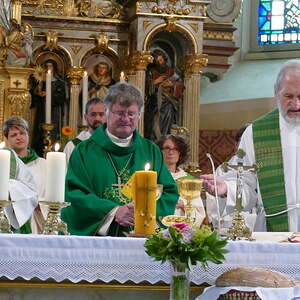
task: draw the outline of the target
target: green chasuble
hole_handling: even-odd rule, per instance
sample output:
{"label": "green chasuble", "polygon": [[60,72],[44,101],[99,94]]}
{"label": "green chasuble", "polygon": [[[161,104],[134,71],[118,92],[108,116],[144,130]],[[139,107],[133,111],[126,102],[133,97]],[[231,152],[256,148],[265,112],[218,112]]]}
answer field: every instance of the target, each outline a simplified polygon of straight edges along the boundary
{"label": "green chasuble", "polygon": [[[154,143],[142,137],[135,131],[131,145],[127,147],[120,147],[113,143],[107,136],[105,132],[106,128],[106,124],[102,124],[95,132],[91,138],[80,143],[74,150],[70,159],[66,179],[66,188],[65,201],[71,202],[71,206],[64,208],[62,212],[62,218],[68,225],[68,229],[71,234],[80,235],[95,235],[100,223],[111,210],[117,206],[123,205],[113,193],[109,197],[107,191],[112,188],[112,184],[117,184],[117,176],[109,157],[109,153],[118,172],[120,173],[127,163],[128,177],[138,170],[143,170],[148,161],[151,165],[151,170],[157,171],[158,177],[158,183],[163,184],[164,188],[162,196],[157,202],[157,221],[161,217],[168,215],[173,214],[178,198],[178,193],[176,184],[166,166],[160,150]],[[128,232],[132,229],[129,227],[123,227],[114,221],[111,224],[108,235],[113,236],[122,236],[124,232]]]}
{"label": "green chasuble", "polygon": [[[274,110],[258,119],[253,122],[253,138],[256,162],[258,167],[257,175],[263,203],[266,214],[275,214],[287,209],[283,165],[282,151],[279,124],[279,114],[278,109],[274,109]],[[277,216],[270,217],[266,217],[267,230],[276,232],[285,231],[289,231],[288,222],[288,213],[284,213]]]}

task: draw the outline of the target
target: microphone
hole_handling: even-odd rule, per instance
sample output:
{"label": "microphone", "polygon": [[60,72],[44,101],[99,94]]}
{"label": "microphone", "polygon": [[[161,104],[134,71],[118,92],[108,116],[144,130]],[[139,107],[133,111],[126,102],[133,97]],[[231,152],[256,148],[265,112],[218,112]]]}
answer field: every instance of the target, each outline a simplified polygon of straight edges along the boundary
{"label": "microphone", "polygon": [[217,208],[218,225],[218,231],[220,234],[221,226],[221,221],[219,205],[219,199],[217,194],[217,190],[216,177],[215,166],[212,158],[210,153],[206,153],[206,155],[208,158],[211,164],[212,170],[213,172],[214,182],[215,196]]}

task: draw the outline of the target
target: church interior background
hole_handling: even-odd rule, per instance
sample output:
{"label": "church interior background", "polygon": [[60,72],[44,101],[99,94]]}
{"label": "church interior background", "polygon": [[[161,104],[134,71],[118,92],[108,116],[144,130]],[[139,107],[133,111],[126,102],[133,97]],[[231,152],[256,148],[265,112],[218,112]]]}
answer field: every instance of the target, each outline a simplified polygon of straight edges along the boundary
{"label": "church interior background", "polygon": [[[56,128],[51,134],[61,135],[59,129],[64,125],[68,125],[72,128],[75,136],[82,124],[81,117],[81,82],[86,70],[90,78],[99,62],[108,65],[111,79],[115,82],[119,81],[121,70],[125,73],[126,80],[137,85],[145,95],[146,105],[150,98],[147,75],[150,67],[155,65],[154,51],[160,51],[174,72],[173,81],[181,81],[183,94],[176,99],[177,125],[187,128],[191,147],[190,163],[195,165],[199,163],[203,172],[210,172],[210,167],[205,153],[210,152],[218,165],[232,155],[234,147],[234,133],[241,127],[274,106],[272,95],[272,83],[277,70],[285,59],[298,55],[294,52],[281,56],[267,55],[251,52],[251,40],[249,28],[254,25],[251,8],[257,1],[227,0],[180,0],[130,1],[86,0],[82,1],[70,0],[60,1],[15,0],[6,2],[1,9],[1,41],[15,29],[28,38],[28,44],[32,49],[32,57],[28,60],[22,58],[9,61],[8,53],[14,50],[1,43],[0,48],[0,124],[9,117],[19,115],[30,121],[33,139],[41,132],[40,126],[44,121],[44,107],[38,90],[42,85],[46,65],[50,62],[53,66],[53,73],[61,87],[58,101],[52,100],[52,119]],[[138,129],[143,135],[147,126],[147,109],[139,124]],[[17,26],[8,20],[16,19]]]}

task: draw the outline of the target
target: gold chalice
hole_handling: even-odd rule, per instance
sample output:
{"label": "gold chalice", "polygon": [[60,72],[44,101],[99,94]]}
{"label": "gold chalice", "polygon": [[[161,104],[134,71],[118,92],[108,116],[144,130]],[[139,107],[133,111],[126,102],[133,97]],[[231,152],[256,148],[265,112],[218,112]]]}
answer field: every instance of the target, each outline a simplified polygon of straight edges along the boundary
{"label": "gold chalice", "polygon": [[165,226],[170,226],[176,223],[182,223],[193,224],[195,220],[192,216],[192,200],[198,197],[200,197],[202,188],[202,180],[194,178],[185,178],[181,179],[177,179],[177,183],[180,196],[186,200],[187,204],[184,206],[185,216],[180,216],[172,215],[163,217],[161,221]]}

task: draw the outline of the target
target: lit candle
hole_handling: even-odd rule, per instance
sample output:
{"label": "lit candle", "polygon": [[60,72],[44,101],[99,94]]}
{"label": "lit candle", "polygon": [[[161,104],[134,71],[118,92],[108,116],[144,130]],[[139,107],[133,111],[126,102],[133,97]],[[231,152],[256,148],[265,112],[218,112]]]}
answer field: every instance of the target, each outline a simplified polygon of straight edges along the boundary
{"label": "lit candle", "polygon": [[[10,172],[10,164],[11,152],[8,150],[4,149],[0,149],[0,200],[8,200],[8,187]],[[4,146],[4,142],[3,144],[2,148]]]}
{"label": "lit candle", "polygon": [[51,124],[51,89],[52,75],[51,70],[48,70],[46,76],[46,122],[47,124]]}
{"label": "lit candle", "polygon": [[155,233],[156,225],[156,199],[157,177],[157,172],[153,171],[149,171],[150,166],[148,163],[145,167],[145,171],[135,171],[135,189],[136,187],[135,196],[135,204],[134,211],[135,223],[134,232],[137,234],[144,234],[146,235]]}
{"label": "lit candle", "polygon": [[87,125],[86,121],[84,117],[85,111],[85,107],[88,100],[88,75],[86,71],[85,70],[84,75],[82,81],[82,123],[83,125]]}
{"label": "lit candle", "polygon": [[121,71],[120,78],[120,82],[123,83],[125,82],[125,75],[123,71]]}
{"label": "lit candle", "polygon": [[[65,186],[66,162],[66,157],[65,153],[61,152],[48,152],[46,156],[46,193],[45,197],[46,201],[53,202],[64,202]],[[55,145],[55,150],[58,151],[59,147],[59,143]]]}

